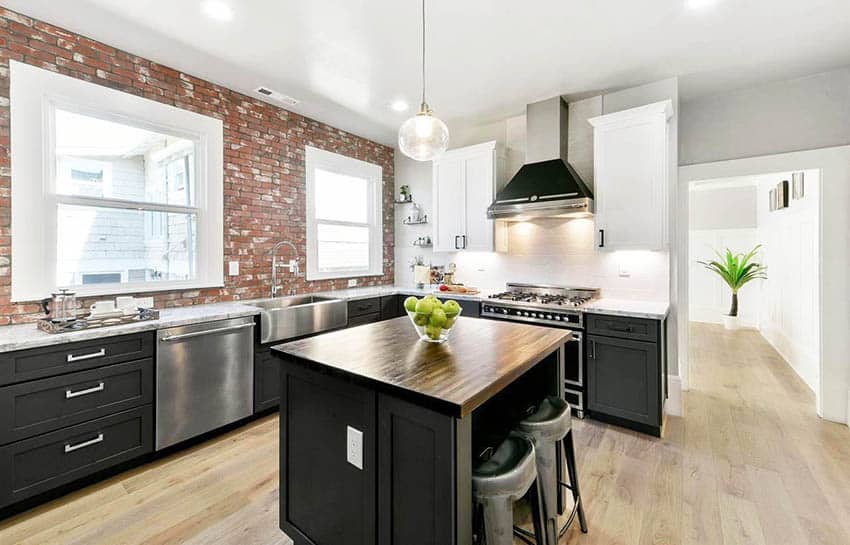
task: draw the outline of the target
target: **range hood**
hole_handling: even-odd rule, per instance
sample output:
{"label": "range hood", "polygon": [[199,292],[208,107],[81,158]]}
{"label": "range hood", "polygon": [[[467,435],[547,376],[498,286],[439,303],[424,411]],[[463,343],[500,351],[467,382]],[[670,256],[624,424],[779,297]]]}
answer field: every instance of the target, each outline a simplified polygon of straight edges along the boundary
{"label": "range hood", "polygon": [[517,173],[497,195],[495,201],[487,208],[488,219],[514,220],[518,221],[538,217],[586,217],[592,215],[594,209],[592,193],[567,160],[568,112],[567,106],[559,96],[526,106],[527,141],[526,162]]}

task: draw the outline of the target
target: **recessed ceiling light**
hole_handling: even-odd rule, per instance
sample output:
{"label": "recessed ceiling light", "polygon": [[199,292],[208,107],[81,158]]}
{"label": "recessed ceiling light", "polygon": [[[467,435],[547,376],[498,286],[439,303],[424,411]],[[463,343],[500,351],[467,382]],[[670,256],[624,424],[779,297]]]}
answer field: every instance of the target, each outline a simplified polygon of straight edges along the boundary
{"label": "recessed ceiling light", "polygon": [[399,99],[394,101],[391,105],[391,108],[395,111],[399,112],[403,112],[408,110],[409,106],[407,102]]}
{"label": "recessed ceiling light", "polygon": [[233,19],[234,15],[233,9],[226,3],[219,0],[207,0],[202,3],[203,12],[209,17],[215,20],[222,21],[229,21]]}
{"label": "recessed ceiling light", "polygon": [[696,10],[703,9],[710,7],[717,3],[720,0],[686,0],[686,6],[690,9]]}

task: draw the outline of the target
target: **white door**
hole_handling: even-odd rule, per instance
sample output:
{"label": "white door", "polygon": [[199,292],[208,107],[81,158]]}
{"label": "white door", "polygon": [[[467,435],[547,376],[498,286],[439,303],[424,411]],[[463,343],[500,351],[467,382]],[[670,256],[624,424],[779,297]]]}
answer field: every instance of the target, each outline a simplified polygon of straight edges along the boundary
{"label": "white door", "polygon": [[464,161],[460,158],[443,158],[434,162],[433,181],[434,203],[435,208],[434,223],[433,248],[435,252],[444,252],[455,251],[460,248],[461,238],[464,232],[465,197],[464,184]]}
{"label": "white door", "polygon": [[494,180],[494,155],[492,151],[486,150],[478,154],[467,158],[464,163],[465,177],[465,218],[466,222],[464,234],[466,238],[461,241],[464,249],[472,251],[492,251],[494,231],[492,220],[487,219],[487,208],[493,202]]}

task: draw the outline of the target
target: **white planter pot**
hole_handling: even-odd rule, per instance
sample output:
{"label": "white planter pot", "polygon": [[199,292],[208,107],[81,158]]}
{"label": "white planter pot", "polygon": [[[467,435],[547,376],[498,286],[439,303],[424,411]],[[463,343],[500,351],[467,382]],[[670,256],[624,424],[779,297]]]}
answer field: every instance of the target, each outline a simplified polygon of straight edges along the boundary
{"label": "white planter pot", "polygon": [[723,315],[723,324],[726,330],[737,330],[739,327],[739,317],[735,316]]}

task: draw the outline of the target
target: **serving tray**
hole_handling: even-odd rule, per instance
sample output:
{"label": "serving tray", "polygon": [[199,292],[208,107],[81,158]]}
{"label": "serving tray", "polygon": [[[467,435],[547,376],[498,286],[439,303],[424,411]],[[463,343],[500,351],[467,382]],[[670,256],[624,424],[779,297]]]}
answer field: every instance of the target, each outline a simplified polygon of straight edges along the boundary
{"label": "serving tray", "polygon": [[159,319],[160,315],[159,311],[155,309],[149,309],[139,308],[135,314],[121,316],[119,317],[91,317],[90,313],[79,314],[75,320],[70,322],[54,322],[48,319],[42,319],[37,322],[37,326],[39,330],[52,334],[114,326]]}

